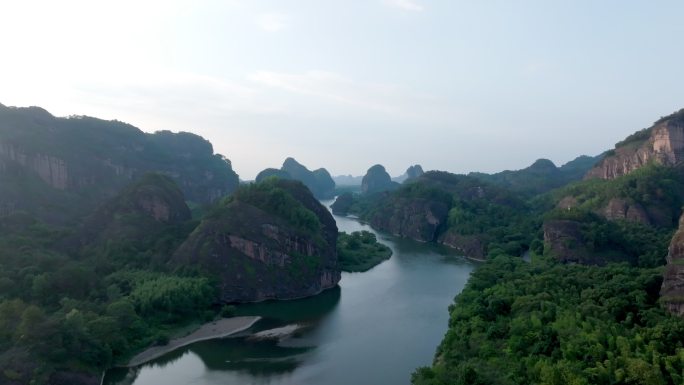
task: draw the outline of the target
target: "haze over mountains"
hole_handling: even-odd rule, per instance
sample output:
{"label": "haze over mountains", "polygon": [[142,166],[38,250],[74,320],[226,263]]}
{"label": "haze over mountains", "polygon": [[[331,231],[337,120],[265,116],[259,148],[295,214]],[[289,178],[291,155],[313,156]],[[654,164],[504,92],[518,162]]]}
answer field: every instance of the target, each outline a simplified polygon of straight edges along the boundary
{"label": "haze over mountains", "polygon": [[[311,296],[338,285],[344,265],[364,271],[387,259],[390,252],[368,234],[340,235],[334,218],[318,200],[335,197],[338,188],[326,168],[312,170],[290,157],[278,168],[264,169],[255,182],[240,185],[227,157],[214,153],[211,143],[194,134],[163,131],[148,135],[128,124],[87,117],[56,118],[41,108],[0,107],[0,326],[13,332],[0,333],[2,380],[12,385],[30,382],[96,384],[101,370],[125,361],[132,354],[164,338],[164,330],[202,319],[214,319],[223,304]],[[466,385],[471,377],[494,382],[523,354],[532,363],[519,370],[528,383],[538,377],[537,368],[553,371],[567,362],[595,372],[594,361],[568,359],[568,338],[591,339],[583,334],[566,335],[555,324],[592,325],[638,347],[642,338],[636,333],[646,329],[653,350],[647,354],[672,363],[682,350],[661,337],[660,328],[675,334],[684,329],[684,282],[680,256],[684,197],[684,109],[626,138],[598,157],[581,156],[559,168],[544,158],[523,169],[492,174],[474,173],[462,175],[410,166],[399,184],[380,163],[370,167],[356,190],[341,193],[331,208],[336,215],[353,214],[380,232],[424,243],[437,243],[467,257],[484,261],[464,291],[434,365],[415,372],[414,384],[448,384],[454,377]],[[535,312],[515,302],[527,295],[544,296],[546,305],[564,310],[539,312],[553,338],[541,340],[538,351],[516,342],[529,329],[514,326]],[[612,355],[620,368],[638,361],[666,382],[677,383],[678,370],[647,363],[643,349],[619,349],[608,341],[599,344],[607,361]],[[514,290],[485,290],[525,275],[528,294],[507,297]],[[458,341],[484,341],[482,348],[506,343],[518,352],[513,356],[496,348],[487,353],[465,349]],[[504,328],[480,338],[469,323],[478,318],[489,328]],[[600,287],[600,295],[577,297],[576,281],[583,281],[582,288]],[[555,290],[568,302],[556,302],[543,294]],[[569,303],[581,312],[565,319]],[[617,382],[619,370],[605,375]],[[459,360],[442,359],[445,352]],[[558,287],[543,286],[559,280]]]}

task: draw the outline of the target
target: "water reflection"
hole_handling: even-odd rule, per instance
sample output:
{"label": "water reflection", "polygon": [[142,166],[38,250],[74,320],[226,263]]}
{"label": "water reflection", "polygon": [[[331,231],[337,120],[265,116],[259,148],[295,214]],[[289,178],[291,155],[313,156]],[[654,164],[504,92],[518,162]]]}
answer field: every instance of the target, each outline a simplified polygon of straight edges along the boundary
{"label": "water reflection", "polygon": [[[447,307],[466,282],[473,268],[472,263],[439,246],[414,242],[376,233],[379,240],[394,250],[393,257],[365,273],[343,273],[340,286],[313,297],[291,301],[273,301],[237,306],[237,315],[258,315],[264,317],[248,331],[232,338],[201,342],[170,354],[139,369],[108,372],[105,385],[183,385],[187,384],[208,385],[230,384],[253,385],[343,385],[408,384],[413,370],[432,361],[435,350],[443,336],[448,322]],[[373,230],[349,218],[335,217],[341,231]],[[268,337],[259,339],[249,337],[255,335]]]}

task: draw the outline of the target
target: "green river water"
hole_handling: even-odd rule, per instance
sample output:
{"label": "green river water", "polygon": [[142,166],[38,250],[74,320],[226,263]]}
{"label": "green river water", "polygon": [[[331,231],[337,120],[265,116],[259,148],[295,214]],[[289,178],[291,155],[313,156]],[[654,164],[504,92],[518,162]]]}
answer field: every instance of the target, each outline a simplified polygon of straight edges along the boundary
{"label": "green river water", "polygon": [[[410,375],[417,367],[430,364],[447,327],[448,315],[447,307],[464,286],[475,264],[440,247],[399,239],[375,232],[381,242],[391,247],[394,253],[391,259],[364,273],[343,273],[339,287],[307,299],[242,305],[238,307],[238,315],[258,315],[264,318],[246,332],[229,338],[200,342],[181,349],[135,369],[114,369],[107,372],[104,385],[226,385],[352,385],[410,384]],[[372,230],[354,219],[335,216],[340,231]],[[254,339],[250,334],[273,329],[284,331],[280,338]]]}

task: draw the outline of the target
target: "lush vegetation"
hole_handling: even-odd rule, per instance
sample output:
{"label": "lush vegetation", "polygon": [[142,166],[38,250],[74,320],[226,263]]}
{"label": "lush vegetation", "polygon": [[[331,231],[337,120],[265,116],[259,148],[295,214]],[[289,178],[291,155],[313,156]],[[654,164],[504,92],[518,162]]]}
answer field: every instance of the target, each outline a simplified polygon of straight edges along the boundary
{"label": "lush vegetation", "polygon": [[[64,228],[47,225],[28,214],[17,212],[0,219],[0,353],[0,383],[35,384],[47,383],[51,375],[60,371],[83,373],[97,377],[101,371],[115,363],[123,363],[133,353],[154,343],[166,341],[174,330],[187,324],[212,319],[219,311],[211,306],[216,302],[215,284],[206,278],[190,274],[178,274],[166,267],[169,255],[198,223],[190,219],[190,212],[183,202],[183,195],[168,177],[149,175],[131,186],[99,209],[81,226]],[[168,204],[168,221],[156,221],[146,214],[140,203],[151,199]]]}
{"label": "lush vegetation", "polygon": [[285,220],[294,227],[310,234],[317,234],[320,230],[322,226],[318,218],[312,211],[308,209],[292,195],[291,189],[301,188],[297,182],[285,180],[272,176],[265,179],[261,182],[241,186],[234,194],[227,199],[227,203],[235,200],[255,206],[269,213],[277,216]]}
{"label": "lush vegetation", "polygon": [[673,168],[650,164],[622,177],[611,180],[597,179],[592,179],[572,184],[551,193],[556,201],[566,197],[572,197],[575,202],[573,206],[580,210],[587,211],[595,211],[603,209],[612,199],[620,198],[631,204],[637,204],[644,208],[656,225],[663,227],[672,228],[676,226],[684,200],[684,171],[680,168]]}
{"label": "lush vegetation", "polygon": [[469,175],[489,183],[504,187],[513,191],[522,193],[528,196],[532,196],[536,194],[540,194],[565,185],[571,182],[581,180],[588,170],[592,168],[599,160],[601,156],[593,157],[585,156],[581,156],[557,168],[550,160],[544,159],[539,159],[530,166],[521,170],[509,171],[503,171],[495,174],[471,173]]}
{"label": "lush vegetation", "polygon": [[363,272],[370,269],[391,257],[392,253],[390,248],[378,242],[375,234],[367,231],[356,232],[349,234],[343,232],[339,232],[337,244],[338,258],[342,271],[353,272]]}
{"label": "lush vegetation", "polygon": [[[357,196],[344,196],[345,200],[338,206],[371,222],[380,217],[395,215],[416,203],[420,204],[425,203],[445,208],[444,218],[438,218],[441,222],[432,238],[439,239],[445,234],[451,233],[477,240],[482,246],[481,253],[504,251],[516,255],[520,255],[529,248],[533,241],[539,238],[538,230],[541,224],[541,212],[539,207],[547,207],[539,204],[529,204],[520,193],[516,193],[470,176],[431,171],[422,175],[413,181],[403,184],[398,190],[388,193]],[[381,229],[394,232],[392,229]]]}
{"label": "lush vegetation", "polygon": [[531,264],[512,257],[500,256],[490,260],[474,272],[465,288],[450,309],[449,331],[439,348],[433,367],[417,369],[412,378],[415,385],[460,384],[466,385],[487,384],[577,384],[680,384],[684,382],[684,321],[668,313],[658,305],[658,295],[662,278],[660,269],[642,269],[619,264],[603,267],[559,264],[541,259]]}

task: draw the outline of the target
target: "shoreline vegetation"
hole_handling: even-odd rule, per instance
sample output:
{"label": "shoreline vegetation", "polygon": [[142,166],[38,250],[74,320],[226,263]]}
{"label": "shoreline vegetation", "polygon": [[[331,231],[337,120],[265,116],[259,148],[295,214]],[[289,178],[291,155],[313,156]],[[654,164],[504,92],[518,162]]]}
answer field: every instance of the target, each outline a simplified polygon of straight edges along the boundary
{"label": "shoreline vegetation", "polygon": [[248,329],[261,319],[261,317],[255,316],[246,316],[242,317],[232,317],[210,322],[203,325],[193,332],[183,337],[172,339],[165,345],[161,346],[154,346],[149,348],[133,357],[128,363],[121,366],[129,368],[139,366],[162,356],[175,350],[197,342],[214,339],[222,338],[239,333]]}
{"label": "shoreline vegetation", "polygon": [[342,271],[349,272],[365,272],[385,261],[389,259],[393,253],[391,249],[385,245],[377,241],[377,237],[372,233],[368,231],[356,231],[349,234],[343,232],[339,233],[337,242],[338,256]]}

